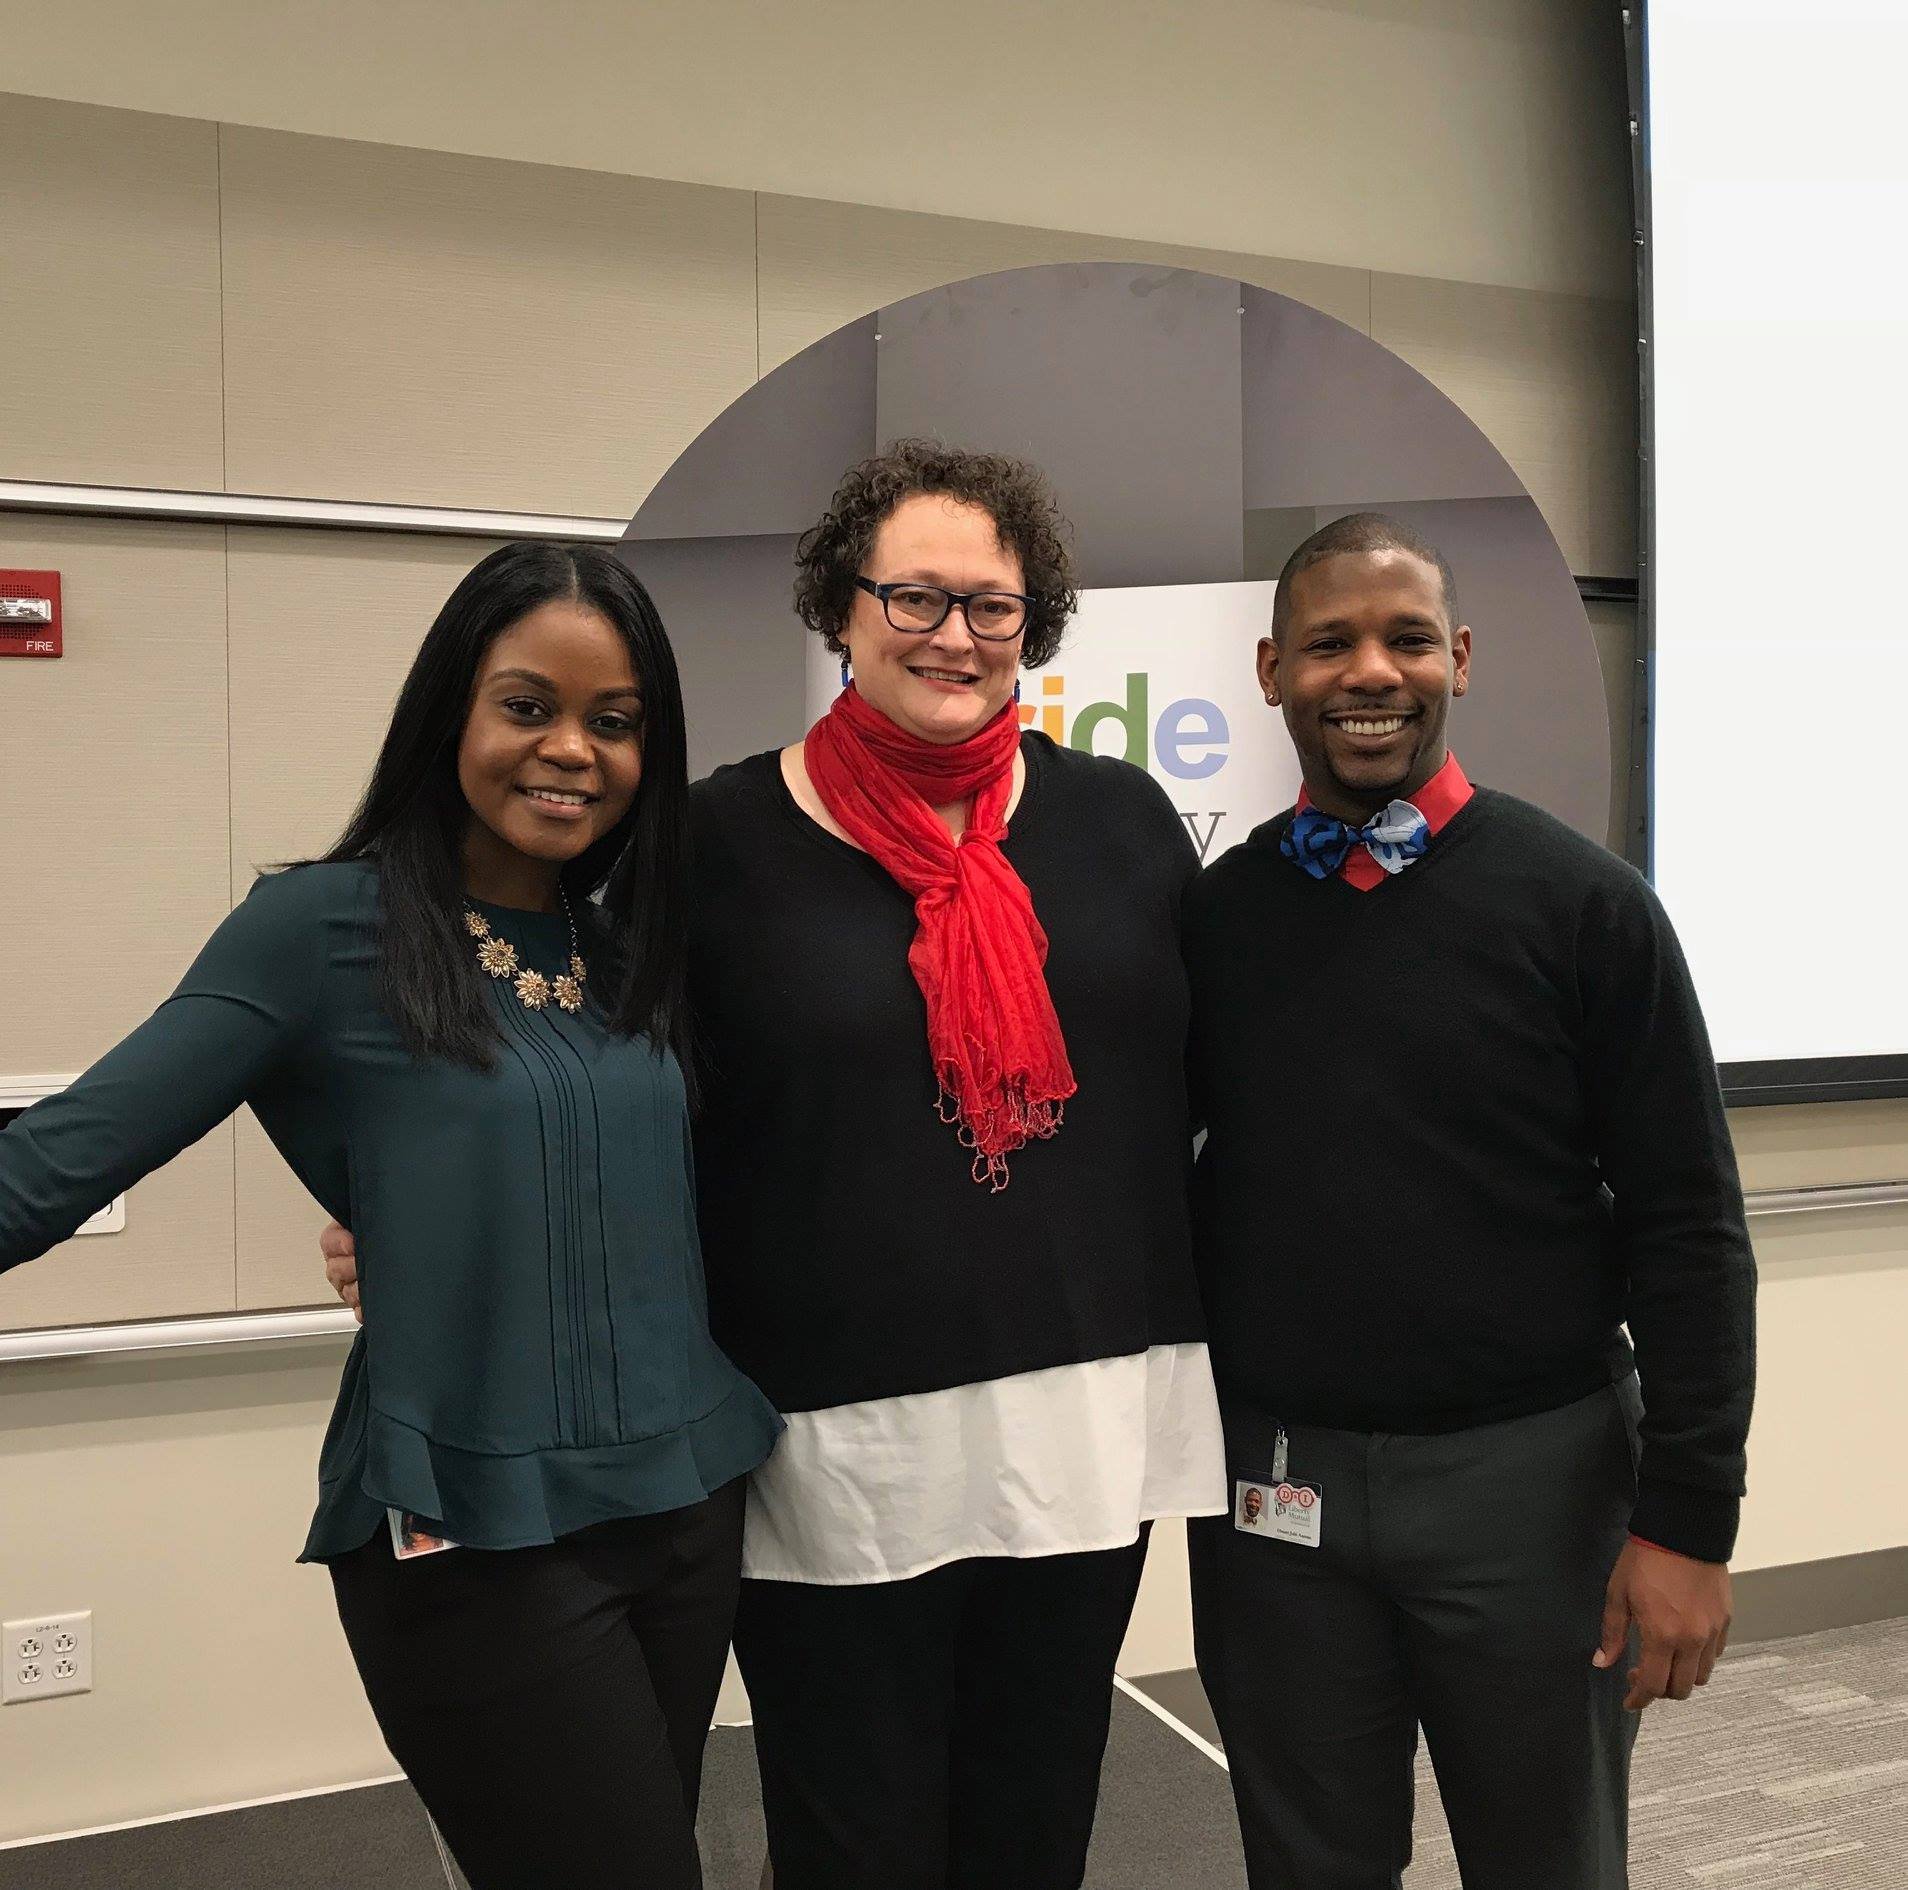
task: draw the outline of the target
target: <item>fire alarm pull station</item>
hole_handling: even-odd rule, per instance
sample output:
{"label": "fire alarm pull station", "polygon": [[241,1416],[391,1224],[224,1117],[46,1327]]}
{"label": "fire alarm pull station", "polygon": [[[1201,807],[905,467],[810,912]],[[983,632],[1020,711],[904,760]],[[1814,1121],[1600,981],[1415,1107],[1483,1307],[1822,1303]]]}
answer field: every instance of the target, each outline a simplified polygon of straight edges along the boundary
{"label": "fire alarm pull station", "polygon": [[59,657],[62,653],[60,573],[56,572],[0,569],[0,656]]}

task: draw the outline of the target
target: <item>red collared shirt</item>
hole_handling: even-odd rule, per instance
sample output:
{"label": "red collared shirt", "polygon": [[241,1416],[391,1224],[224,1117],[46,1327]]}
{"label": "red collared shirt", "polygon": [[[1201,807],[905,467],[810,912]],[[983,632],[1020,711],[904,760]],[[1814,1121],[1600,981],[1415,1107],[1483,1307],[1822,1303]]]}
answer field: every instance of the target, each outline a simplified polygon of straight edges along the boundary
{"label": "red collared shirt", "polygon": [[[1434,838],[1468,801],[1475,791],[1452,753],[1440,769],[1410,800],[1426,820],[1430,835]],[[1388,876],[1363,843],[1352,846],[1339,870],[1339,876],[1359,891],[1369,891],[1383,884]],[[1296,809],[1302,811],[1314,804],[1301,786]]]}

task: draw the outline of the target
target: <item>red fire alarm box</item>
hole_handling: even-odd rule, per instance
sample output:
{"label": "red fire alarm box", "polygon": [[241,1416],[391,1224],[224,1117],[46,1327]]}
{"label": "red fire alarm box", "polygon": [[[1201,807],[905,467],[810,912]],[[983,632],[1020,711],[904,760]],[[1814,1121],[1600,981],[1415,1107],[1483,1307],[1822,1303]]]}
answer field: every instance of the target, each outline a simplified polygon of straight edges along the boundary
{"label": "red fire alarm box", "polygon": [[60,574],[56,571],[0,570],[0,656],[59,657],[62,653]]}

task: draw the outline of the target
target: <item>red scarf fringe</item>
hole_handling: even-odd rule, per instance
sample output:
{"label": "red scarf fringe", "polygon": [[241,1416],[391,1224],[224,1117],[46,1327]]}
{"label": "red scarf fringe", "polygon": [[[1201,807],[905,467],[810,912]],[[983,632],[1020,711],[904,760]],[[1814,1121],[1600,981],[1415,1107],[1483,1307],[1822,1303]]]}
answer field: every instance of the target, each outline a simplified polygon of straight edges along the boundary
{"label": "red scarf fringe", "polygon": [[[803,749],[809,777],[841,829],[914,897],[917,926],[908,961],[926,1002],[930,1055],[940,1091],[939,1112],[973,1153],[973,1177],[997,1192],[1008,1184],[1007,1156],[1031,1139],[1047,1139],[1061,1127],[1064,1103],[1077,1088],[1043,971],[1049,945],[1025,884],[1001,851],[1020,729],[1012,703],[965,742],[940,746],[911,736],[868,705],[851,684],[809,732]],[[958,844],[933,808],[968,799],[968,824]]]}

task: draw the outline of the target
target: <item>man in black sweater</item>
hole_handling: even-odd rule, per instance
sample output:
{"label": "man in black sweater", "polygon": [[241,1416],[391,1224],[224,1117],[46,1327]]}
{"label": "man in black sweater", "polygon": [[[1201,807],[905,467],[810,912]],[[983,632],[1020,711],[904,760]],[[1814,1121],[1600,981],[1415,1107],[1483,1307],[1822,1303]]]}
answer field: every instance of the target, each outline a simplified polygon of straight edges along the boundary
{"label": "man in black sweater", "polygon": [[1210,867],[1187,896],[1198,1100],[1209,1128],[1194,1187],[1200,1265],[1234,1490],[1231,1515],[1190,1525],[1198,1660],[1227,1748],[1254,1890],[1378,1890],[1397,1885],[1410,1854],[1413,1752],[1424,1727],[1467,1890],[1609,1890],[1626,1882],[1627,1772],[1638,1709],[1704,1684],[1724,1644],[1753,1372],[1754,1270],[1715,1067],[1687,969],[1665,914],[1638,873],[1531,805],[1467,782],[1445,742],[1450,701],[1470,684],[1470,647],[1444,557],[1403,525],[1366,513],[1328,525],[1292,554],[1258,668],[1303,763],[1302,800]]}

